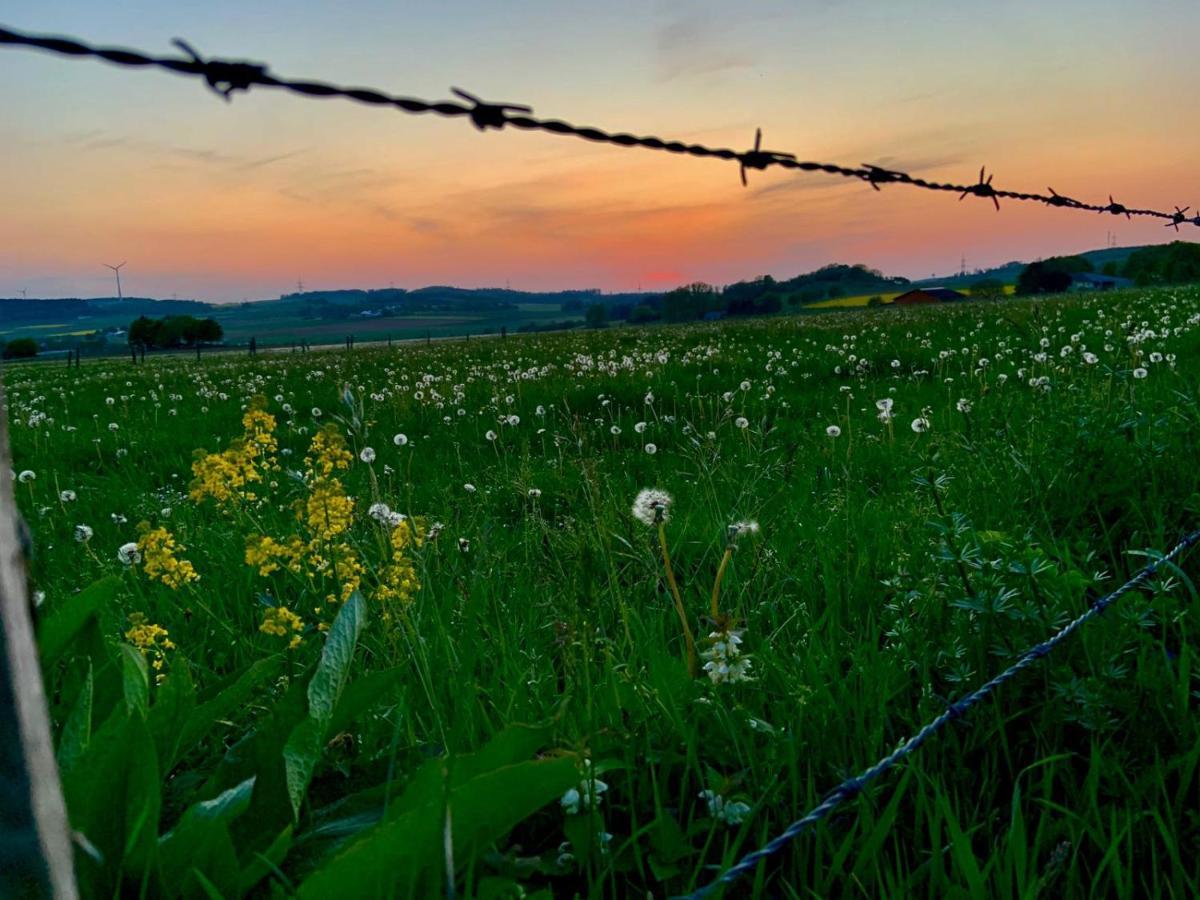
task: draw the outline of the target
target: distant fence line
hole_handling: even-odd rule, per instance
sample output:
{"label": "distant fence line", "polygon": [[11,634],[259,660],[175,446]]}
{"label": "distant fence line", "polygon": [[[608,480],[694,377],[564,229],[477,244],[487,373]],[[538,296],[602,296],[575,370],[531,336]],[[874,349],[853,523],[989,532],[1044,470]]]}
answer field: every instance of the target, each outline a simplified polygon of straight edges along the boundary
{"label": "distant fence line", "polygon": [[181,38],[173,42],[185,55],[167,58],[125,48],[97,47],[72,38],[24,33],[0,26],[0,45],[33,48],[65,56],[90,57],[123,67],[154,68],[202,79],[212,91],[228,101],[234,93],[256,87],[275,88],[309,98],[336,97],[376,107],[388,107],[410,114],[427,114],[468,119],[480,131],[510,127],[573,137],[628,148],[640,148],[738,163],[743,185],[747,170],[763,170],[774,167],[803,172],[818,172],[866,182],[878,191],[883,184],[904,184],[931,191],[957,193],[960,200],[972,196],[989,200],[999,209],[999,199],[1039,203],[1053,207],[1163,220],[1166,226],[1178,229],[1181,224],[1200,226],[1200,210],[1189,217],[1189,207],[1176,206],[1173,212],[1133,207],[1115,201],[1110,193],[1107,203],[1089,203],[1059,194],[1049,187],[1045,193],[1004,190],[992,185],[993,177],[981,167],[977,182],[966,184],[932,182],[905,172],[867,163],[856,166],[798,160],[794,154],[763,149],[761,129],[757,130],[753,147],[742,151],[572,124],[560,119],[535,118],[531,107],[519,104],[486,102],[464,90],[451,88],[460,101],[431,101],[395,95],[371,88],[346,87],[320,81],[284,79],[269,72],[267,64],[204,57]]}

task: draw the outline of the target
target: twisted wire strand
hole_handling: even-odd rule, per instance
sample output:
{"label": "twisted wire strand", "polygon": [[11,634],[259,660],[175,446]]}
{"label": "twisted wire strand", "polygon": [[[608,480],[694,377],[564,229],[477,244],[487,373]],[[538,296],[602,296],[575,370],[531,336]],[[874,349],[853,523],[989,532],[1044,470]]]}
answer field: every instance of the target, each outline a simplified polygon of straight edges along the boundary
{"label": "twisted wire strand", "polygon": [[462,101],[432,101],[392,94],[372,88],[341,86],[323,81],[286,79],[272,74],[264,63],[204,58],[182,39],[174,42],[186,55],[182,57],[164,57],[124,48],[94,46],[73,38],[25,33],[0,26],[0,46],[25,47],[65,56],[97,59],[120,67],[155,68],[202,79],[210,89],[228,102],[234,93],[257,87],[280,89],[300,96],[340,98],[371,106],[390,107],[412,115],[431,114],[454,118],[467,117],[478,130],[513,128],[565,136],[627,148],[640,148],[738,163],[744,184],[747,170],[763,170],[775,166],[792,171],[827,174],[863,181],[879,191],[881,185],[902,184],[930,191],[957,193],[960,200],[973,196],[991,201],[998,211],[1001,199],[1107,214],[1161,219],[1167,228],[1190,224],[1200,227],[1200,212],[1188,216],[1189,207],[1176,206],[1174,212],[1128,207],[1109,198],[1108,204],[1088,203],[1056,193],[1051,187],[1046,194],[1002,189],[992,186],[992,177],[981,168],[978,182],[971,184],[940,183],[868,163],[855,166],[799,160],[790,154],[760,149],[761,129],[752,148],[742,151],[578,125],[564,120],[534,117],[531,107],[515,104],[486,102],[459,88],[451,89]]}
{"label": "twisted wire strand", "polygon": [[871,782],[914,753],[950,722],[962,718],[971,708],[987,699],[1003,685],[1047,655],[1090,620],[1100,615],[1121,596],[1147,583],[1163,565],[1170,563],[1200,540],[1200,529],[1185,536],[1166,554],[1155,559],[1115,590],[1097,599],[1081,614],[1048,639],[1028,649],[1016,662],[969,694],[952,704],[889,754],[868,768],[845,780],[825,796],[820,803],[763,846],[749,853],[707,885],[685,896],[687,900],[702,900],[722,886],[728,885],[753,871],[758,864],[778,853],[790,842],[824,819],[845,801],[857,795]]}

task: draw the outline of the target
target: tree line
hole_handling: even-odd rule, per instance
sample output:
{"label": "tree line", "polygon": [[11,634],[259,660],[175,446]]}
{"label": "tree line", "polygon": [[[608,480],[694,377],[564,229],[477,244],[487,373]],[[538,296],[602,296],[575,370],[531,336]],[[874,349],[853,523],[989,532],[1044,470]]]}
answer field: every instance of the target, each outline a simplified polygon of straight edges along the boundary
{"label": "tree line", "polygon": [[170,349],[216,343],[223,339],[223,327],[212,317],[201,319],[181,314],[156,319],[143,316],[131,323],[128,332],[128,341],[131,345],[159,349]]}

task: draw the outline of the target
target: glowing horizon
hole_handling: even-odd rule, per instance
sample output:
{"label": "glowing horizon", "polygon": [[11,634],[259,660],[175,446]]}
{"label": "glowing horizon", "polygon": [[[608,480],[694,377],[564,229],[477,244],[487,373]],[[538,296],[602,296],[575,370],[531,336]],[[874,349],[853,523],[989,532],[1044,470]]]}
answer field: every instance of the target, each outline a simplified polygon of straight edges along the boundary
{"label": "glowing horizon", "polygon": [[[997,214],[989,202],[890,185],[881,192],[827,175],[753,171],[744,190],[734,165],[522,132],[478,134],[469,124],[256,90],[224,104],[190,80],[13,49],[0,50],[0,134],[7,160],[0,172],[0,296],[108,296],[116,286],[105,264],[129,260],[121,281],[125,294],[230,301],[279,296],[301,279],[311,289],[453,284],[534,290],[667,288],[695,280],[724,284],[768,273],[782,279],[832,262],[860,263],[907,278],[951,273],[964,255],[970,269],[1101,247],[1110,231],[1122,246],[1192,238],[1157,223],[1010,202]],[[991,5],[923,0],[899,8],[861,1],[758,2],[734,19],[716,3],[609,4],[575,11],[545,2],[426,4],[401,13],[380,0],[337,11],[320,4],[216,2],[184,10],[138,1],[113,14],[78,0],[64,0],[0,17],[10,27],[166,52],[170,37],[182,36],[213,56],[265,61],[279,74],[375,86],[432,99],[448,98],[450,84],[584,124],[737,147],[748,146],[761,125],[766,146],[820,161],[890,165],[934,180],[972,181],[983,162],[1005,188],[1042,191],[1165,209],[1187,204],[1200,137],[1186,93],[1200,71],[1186,41],[1200,23],[1200,8],[1179,0],[1158,0],[1135,11],[1117,0]]]}

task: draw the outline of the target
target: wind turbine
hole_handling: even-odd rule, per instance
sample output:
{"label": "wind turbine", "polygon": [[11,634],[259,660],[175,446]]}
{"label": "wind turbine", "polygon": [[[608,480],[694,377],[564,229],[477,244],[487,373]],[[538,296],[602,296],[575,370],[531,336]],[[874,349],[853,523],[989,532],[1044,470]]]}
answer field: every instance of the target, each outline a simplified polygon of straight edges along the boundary
{"label": "wind turbine", "polygon": [[119,270],[127,263],[123,261],[121,264],[115,266],[107,264],[103,264],[115,272],[118,292],[118,300],[123,299],[121,288]]}

